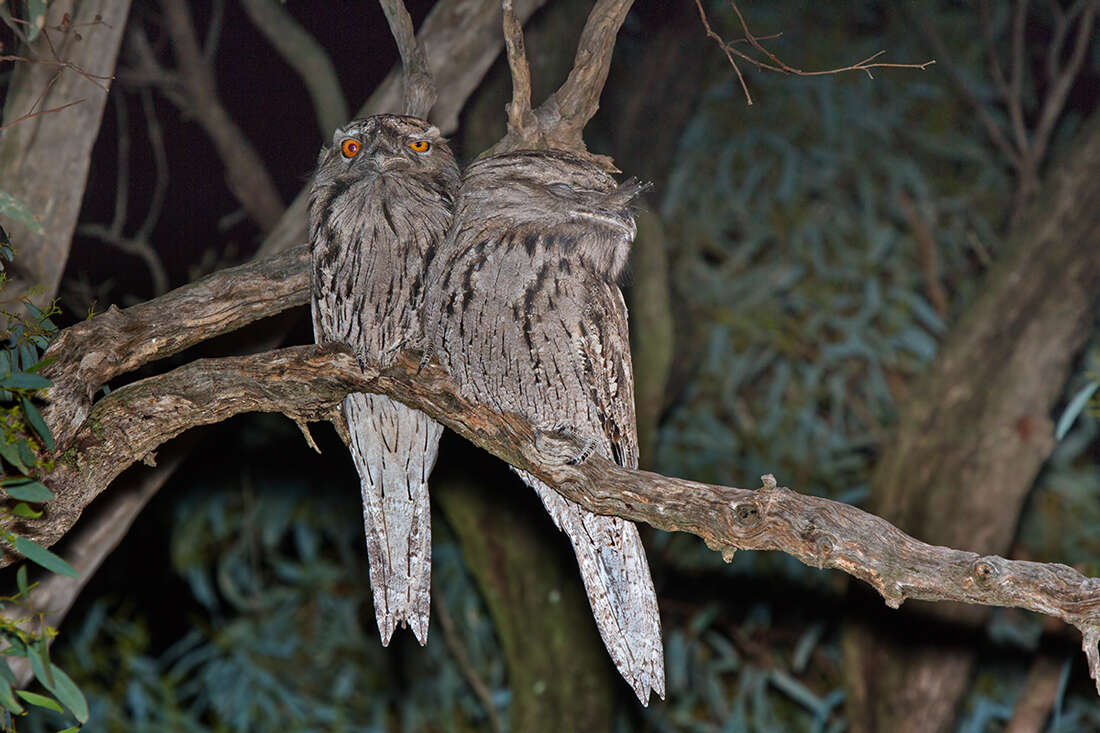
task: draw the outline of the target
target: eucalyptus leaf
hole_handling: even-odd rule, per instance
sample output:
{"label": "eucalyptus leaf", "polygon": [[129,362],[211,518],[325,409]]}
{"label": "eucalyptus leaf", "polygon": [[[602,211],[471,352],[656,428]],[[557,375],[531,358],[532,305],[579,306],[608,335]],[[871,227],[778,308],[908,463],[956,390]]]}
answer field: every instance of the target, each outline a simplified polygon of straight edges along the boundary
{"label": "eucalyptus leaf", "polygon": [[31,449],[29,444],[26,438],[22,438],[16,442],[16,448],[18,449],[20,458],[24,465],[29,467],[35,465],[36,460],[34,453]]}
{"label": "eucalyptus leaf", "polygon": [[[54,682],[52,675],[49,670],[49,662],[48,658],[43,658],[43,654],[41,648],[40,639],[26,646],[27,652],[27,658],[30,664],[35,677],[40,681],[47,690],[50,690]],[[46,652],[48,655],[48,648]]]}
{"label": "eucalyptus leaf", "polygon": [[45,234],[41,225],[25,204],[20,201],[6,191],[0,188],[0,214],[22,223],[33,233],[40,236]]}
{"label": "eucalyptus leaf", "polygon": [[0,436],[0,455],[14,467],[22,473],[29,473],[29,468],[24,464],[18,447],[15,443],[9,442]]}
{"label": "eucalyptus leaf", "polygon": [[0,378],[0,388],[13,389],[40,389],[49,387],[52,383],[50,380],[35,374],[22,372],[17,372]]}
{"label": "eucalyptus leaf", "polygon": [[14,697],[11,685],[8,679],[0,678],[0,705],[6,710],[15,714],[23,714],[24,709]]}
{"label": "eucalyptus leaf", "polygon": [[14,549],[28,559],[48,570],[69,577],[76,578],[80,576],[66,561],[32,541],[24,537],[16,536],[13,543]]}
{"label": "eucalyptus leaf", "polygon": [[30,704],[40,707],[49,709],[59,713],[64,713],[64,710],[58,702],[47,696],[22,690],[17,690],[16,694]]}
{"label": "eucalyptus leaf", "polygon": [[4,486],[5,492],[12,498],[18,501],[37,503],[42,503],[50,500],[54,498],[54,493],[47,487],[38,481],[30,480],[20,484],[12,484]]}
{"label": "eucalyptus leaf", "polygon": [[0,680],[5,680],[11,684],[15,684],[16,680],[14,674],[11,670],[7,660],[3,659],[0,659]]}
{"label": "eucalyptus leaf", "polygon": [[50,689],[58,699],[73,715],[81,723],[86,723],[89,713],[87,702],[81,690],[65,672],[56,665],[51,664],[51,670],[55,684]]}
{"label": "eucalyptus leaf", "polygon": [[21,564],[17,572],[17,586],[21,594],[25,596],[28,592],[28,587],[27,570],[25,564]]}
{"label": "eucalyptus leaf", "polygon": [[42,440],[45,447],[48,452],[54,451],[54,443],[52,435],[41,414],[31,401],[24,397],[22,403],[27,420]]}

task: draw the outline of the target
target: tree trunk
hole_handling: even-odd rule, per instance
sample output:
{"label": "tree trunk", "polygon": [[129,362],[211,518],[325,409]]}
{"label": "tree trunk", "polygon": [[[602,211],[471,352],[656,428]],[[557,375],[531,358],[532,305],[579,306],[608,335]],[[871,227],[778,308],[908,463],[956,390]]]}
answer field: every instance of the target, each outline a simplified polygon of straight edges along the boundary
{"label": "tree trunk", "polygon": [[[58,26],[68,14],[75,29],[65,34],[47,29],[29,48],[20,49],[20,54],[43,62],[17,64],[5,101],[3,119],[6,126],[33,111],[46,111],[80,100],[84,100],[64,109],[23,119],[0,133],[0,188],[25,204],[42,226],[42,235],[7,218],[4,224],[18,253],[13,268],[19,276],[6,286],[0,304],[7,311],[34,287],[29,299],[41,308],[54,297],[64,270],[83,197],[93,145],[97,137],[108,94],[103,87],[109,88],[131,0],[63,1],[50,3],[46,27]],[[44,34],[49,33],[59,58],[54,59]],[[67,61],[71,68],[62,69],[55,61]],[[91,80],[78,71],[105,78]]]}
{"label": "tree trunk", "polygon": [[[1051,411],[1061,396],[1072,361],[1091,331],[1100,284],[1100,250],[1096,238],[1100,222],[1100,116],[1097,112],[1083,127],[1058,168],[1051,170],[1039,200],[1023,218],[1003,256],[989,274],[985,291],[951,332],[939,356],[901,411],[900,423],[873,476],[873,511],[921,540],[985,554],[1004,554],[1009,549],[1027,492],[1054,445]],[[844,645],[850,673],[849,710],[854,731],[937,731],[950,729],[975,660],[971,645],[924,637],[918,647],[906,648],[863,629],[850,628]],[[984,611],[939,605],[936,617],[976,624],[986,617]]]}
{"label": "tree trunk", "polygon": [[[512,690],[511,730],[529,733],[581,730],[597,732],[610,730],[615,691],[612,666],[596,629],[575,563],[560,537],[554,538],[553,527],[532,493],[517,481],[504,481],[490,488],[455,479],[434,481],[431,491],[459,540],[466,560],[487,603],[508,664],[510,686]],[[556,538],[556,547],[546,544]]]}

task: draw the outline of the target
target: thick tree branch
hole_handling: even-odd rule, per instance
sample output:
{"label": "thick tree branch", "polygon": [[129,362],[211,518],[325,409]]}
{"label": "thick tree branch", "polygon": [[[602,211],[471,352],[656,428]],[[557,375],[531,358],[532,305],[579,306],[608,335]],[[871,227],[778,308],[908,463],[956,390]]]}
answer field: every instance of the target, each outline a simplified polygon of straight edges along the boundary
{"label": "thick tree branch", "polygon": [[42,371],[54,383],[46,394],[49,404],[44,414],[59,445],[67,445],[89,412],[93,395],[107,382],[142,365],[172,355],[208,339],[309,301],[308,246],[302,246],[270,258],[220,271],[154,299],[123,310],[112,307],[105,312],[62,331],[44,356],[56,359]]}
{"label": "thick tree branch", "polygon": [[[392,367],[380,370],[370,363],[364,372],[347,352],[307,345],[243,357],[203,359],[116,390],[98,402],[45,480],[57,495],[42,519],[12,529],[44,545],[51,545],[73,526],[83,509],[129,465],[152,454],[158,446],[194,426],[216,422],[246,411],[282,412],[297,421],[337,418],[336,407],[349,390],[383,393],[424,412],[515,467],[530,472],[590,511],[646,522],[659,529],[691,532],[731,560],[735,549],[781,550],[814,567],[839,569],[872,585],[894,609],[909,598],[1025,608],[1061,619],[1081,629],[1093,676],[1100,670],[1100,579],[1089,578],[1065,565],[1017,561],[926,544],[910,537],[884,520],[852,506],[779,488],[769,475],[757,491],[704,484],[621,467],[597,455],[575,466],[569,459],[581,450],[574,438],[536,428],[515,414],[502,414],[465,396],[434,363],[420,370],[418,353],[404,353]],[[6,565],[17,558],[8,553],[1,561]]]}

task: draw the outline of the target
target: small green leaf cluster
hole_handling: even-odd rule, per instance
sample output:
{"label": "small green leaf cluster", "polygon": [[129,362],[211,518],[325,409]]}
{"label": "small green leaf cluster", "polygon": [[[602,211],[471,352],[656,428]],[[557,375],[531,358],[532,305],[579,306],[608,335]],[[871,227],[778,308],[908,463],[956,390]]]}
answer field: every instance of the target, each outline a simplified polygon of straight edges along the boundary
{"label": "small green leaf cluster", "polygon": [[[18,534],[10,528],[17,520],[34,520],[43,513],[36,507],[54,498],[53,493],[39,479],[54,466],[50,456],[55,447],[52,435],[35,402],[41,391],[52,383],[38,373],[49,362],[41,357],[57,327],[50,318],[60,312],[54,304],[44,311],[25,301],[26,315],[7,313],[7,335],[0,350],[0,486],[8,500],[0,508],[0,538],[9,548],[49,571],[75,578],[78,574],[66,561],[31,540]],[[17,592],[0,598],[0,639],[3,656],[26,658],[36,678],[50,695],[15,689],[16,679],[6,660],[0,663],[0,705],[8,714],[5,730],[15,731],[9,715],[26,715],[26,710],[21,702],[59,712],[66,710],[82,724],[88,717],[88,706],[80,690],[66,673],[50,661],[49,646],[56,632],[43,623],[43,613],[27,607],[32,586],[28,582],[26,566],[21,566],[16,574]],[[15,253],[6,234],[0,228],[0,259],[10,261]],[[34,634],[20,625],[36,616],[44,632]],[[24,607],[27,613],[22,617],[10,611]]]}

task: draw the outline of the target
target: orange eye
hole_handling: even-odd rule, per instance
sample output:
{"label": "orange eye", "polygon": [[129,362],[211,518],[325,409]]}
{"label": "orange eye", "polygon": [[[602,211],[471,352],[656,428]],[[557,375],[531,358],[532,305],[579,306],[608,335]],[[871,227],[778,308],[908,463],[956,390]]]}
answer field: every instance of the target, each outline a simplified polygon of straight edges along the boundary
{"label": "orange eye", "polygon": [[418,153],[425,153],[431,149],[431,143],[426,140],[417,140],[416,141],[409,143],[409,148]]}
{"label": "orange eye", "polygon": [[341,151],[344,157],[349,159],[355,157],[360,152],[361,146],[357,140],[351,139],[345,139],[341,144]]}

